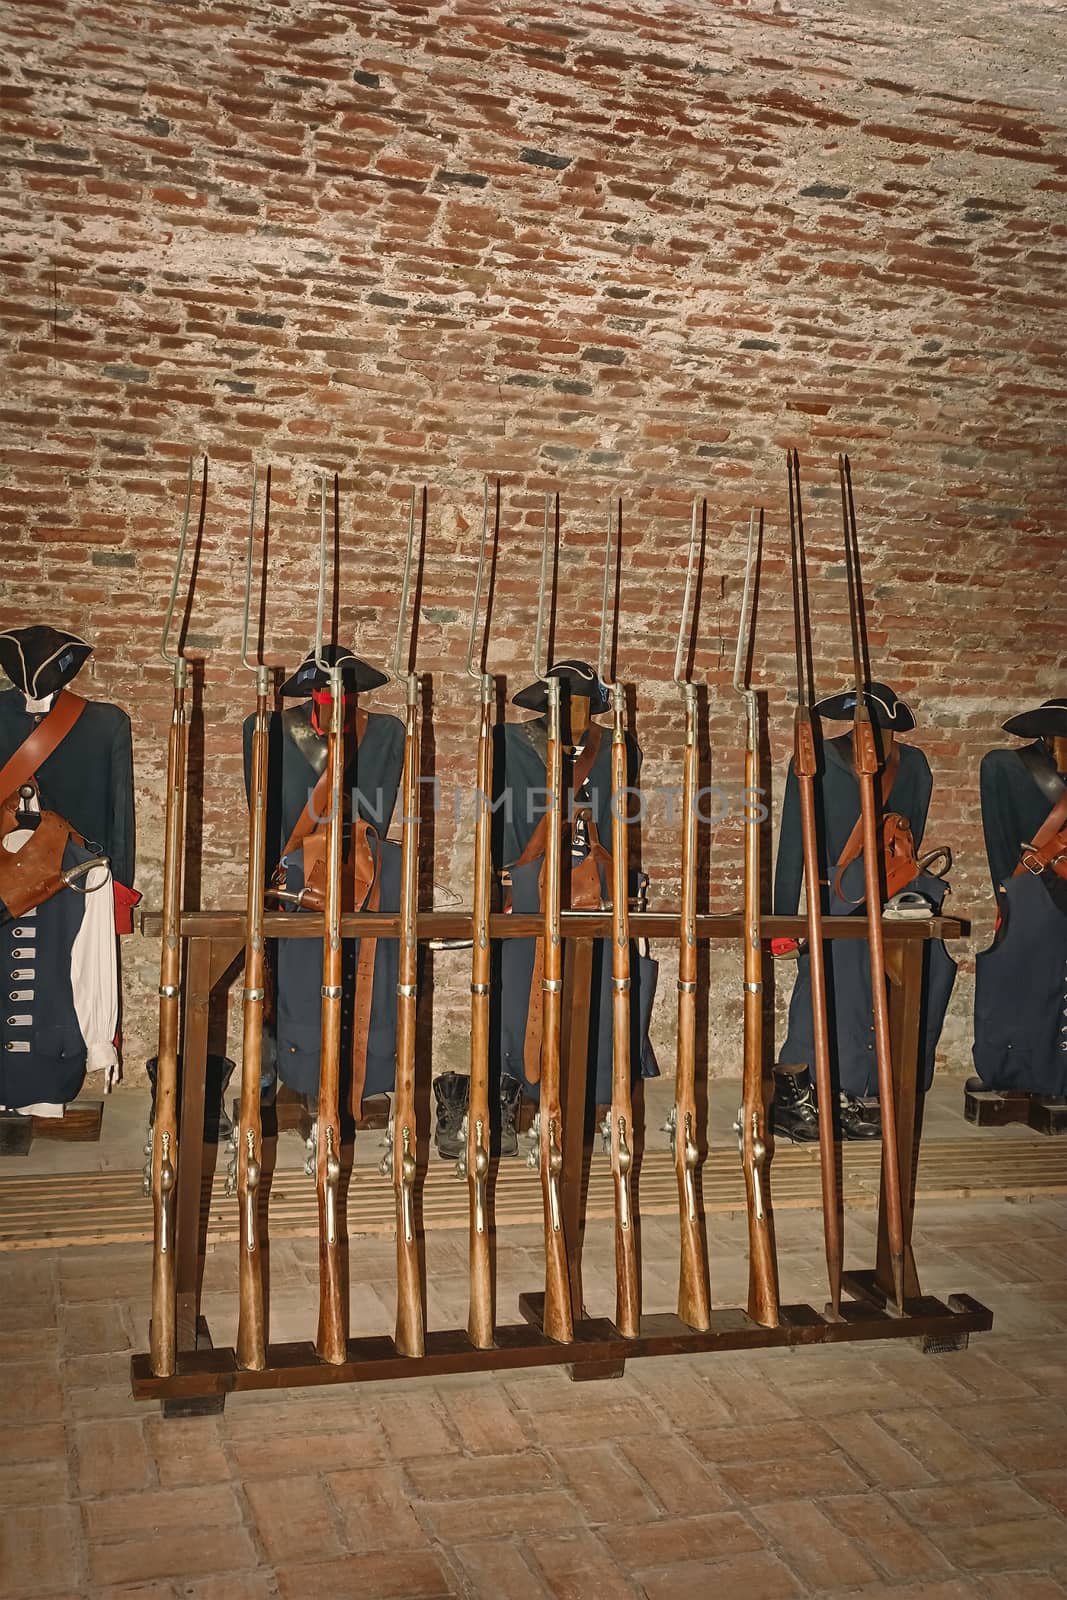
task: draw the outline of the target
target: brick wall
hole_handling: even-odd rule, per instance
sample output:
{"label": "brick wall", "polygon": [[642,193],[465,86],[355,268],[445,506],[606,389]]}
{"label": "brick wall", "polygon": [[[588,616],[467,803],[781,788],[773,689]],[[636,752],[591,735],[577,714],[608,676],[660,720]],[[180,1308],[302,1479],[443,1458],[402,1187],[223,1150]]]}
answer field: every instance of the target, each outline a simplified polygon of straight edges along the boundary
{"label": "brick wall", "polygon": [[[561,655],[594,652],[604,497],[621,491],[627,508],[618,673],[632,683],[649,784],[676,781],[681,718],[669,680],[692,493],[709,494],[711,542],[697,673],[709,681],[715,777],[739,784],[741,722],[726,671],[749,506],[765,503],[769,544],[756,659],[779,775],[789,750],[791,666],[783,450],[796,444],[804,462],[820,688],[844,682],[849,654],[833,453],[853,452],[875,669],[914,701],[937,785],[927,838],[957,850],[953,910],[974,916],[977,948],[992,929],[978,814],[977,763],[1007,713],[1064,689],[1064,152],[1063,15],[1033,3],[729,4],[632,0],[628,6],[472,0],[395,4],[23,3],[0,13],[4,175],[2,195],[2,623],[49,617],[96,641],[96,669],[78,687],[129,707],[135,728],[141,889],[158,904],[167,673],[155,654],[189,453],[211,452],[211,493],[189,649],[205,659],[201,905],[240,903],[244,838],[237,729],[253,690],[238,661],[240,589],[251,463],[275,463],[268,638],[274,658],[293,664],[312,632],[318,473],[342,473],[341,635],[380,661],[391,642],[409,484],[430,484],[430,540],[418,648],[433,682],[437,771],[447,780],[471,772],[475,702],[461,673],[484,473],[503,477],[503,536],[490,663],[513,690],[527,679],[543,491],[563,491]],[[137,1064],[151,1045],[156,950],[138,937],[124,945],[128,1058]],[[726,952],[715,957],[713,1071],[738,1070],[738,972]],[[464,901],[468,848],[446,812],[435,836],[437,902]],[[440,1061],[463,1061],[463,960],[441,963]],[[710,904],[738,903],[738,827],[725,823],[711,839]],[[676,833],[646,824],[641,847],[661,904],[677,893]],[[971,962],[966,958],[944,1042],[946,1065],[967,1064]],[[669,1041],[673,986],[664,982],[660,1038]]]}

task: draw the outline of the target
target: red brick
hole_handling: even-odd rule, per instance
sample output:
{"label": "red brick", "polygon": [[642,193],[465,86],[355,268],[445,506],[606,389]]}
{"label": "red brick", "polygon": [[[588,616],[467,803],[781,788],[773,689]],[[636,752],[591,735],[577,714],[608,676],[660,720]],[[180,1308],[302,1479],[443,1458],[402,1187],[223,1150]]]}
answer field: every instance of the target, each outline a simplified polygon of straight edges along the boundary
{"label": "red brick", "polygon": [[609,1445],[550,1452],[551,1458],[590,1524],[614,1522],[641,1523],[657,1516],[658,1511],[641,1480]]}
{"label": "red brick", "polygon": [[94,1586],[121,1585],[153,1578],[168,1579],[178,1571],[188,1578],[230,1571],[242,1571],[255,1566],[257,1557],[243,1526],[211,1526],[206,1528],[160,1531],[149,1528],[121,1542],[93,1544],[89,1548],[89,1577]]}
{"label": "red brick", "polygon": [[931,1482],[931,1474],[919,1461],[884,1429],[876,1418],[856,1413],[845,1416],[832,1416],[824,1419],[825,1430],[849,1458],[873,1484],[886,1489],[901,1489]]}
{"label": "red brick", "polygon": [[781,1421],[765,1428],[741,1427],[694,1431],[690,1435],[693,1445],[704,1458],[717,1466],[725,1463],[771,1461],[803,1461],[812,1456],[832,1451],[834,1447],[833,1440],[818,1426],[806,1421]]}
{"label": "red brick", "polygon": [[946,1565],[944,1558],[921,1532],[910,1525],[883,1495],[869,1494],[860,1496],[838,1497],[825,1500],[822,1508],[839,1528],[851,1538],[889,1577],[900,1579],[941,1573]]}
{"label": "red brick", "polygon": [[83,1514],[87,1536],[95,1540],[121,1539],[129,1537],[132,1529],[150,1528],[158,1531],[183,1528],[197,1529],[234,1526],[242,1521],[232,1488],[213,1485],[200,1488],[190,1487],[148,1491],[137,1494],[113,1495],[108,1498],[84,1503]]}
{"label": "red brick", "polygon": [[840,1456],[819,1455],[800,1461],[754,1463],[750,1465],[726,1465],[719,1475],[728,1491],[744,1503],[758,1505],[776,1501],[861,1491],[867,1485]]}
{"label": "red brick", "polygon": [[755,1514],[758,1522],[788,1557],[790,1568],[816,1591],[857,1587],[871,1582],[878,1574],[849,1538],[843,1537],[839,1528],[834,1526],[817,1506],[807,1500],[760,1508]]}
{"label": "red brick", "polygon": [[447,1412],[465,1450],[477,1454],[501,1455],[524,1449],[528,1443],[526,1436],[501,1391],[491,1387],[485,1388],[466,1387],[445,1391],[440,1397],[441,1404]]}
{"label": "red brick", "polygon": [[397,1459],[451,1454],[457,1450],[457,1445],[449,1433],[443,1420],[426,1401],[406,1396],[388,1396],[375,1401],[375,1412],[385,1434],[390,1455]]}
{"label": "red brick", "polygon": [[1045,1516],[1017,1521],[986,1522],[967,1529],[956,1527],[931,1528],[930,1535],[954,1565],[968,1571],[994,1570],[1009,1568],[1025,1568],[1034,1564],[1067,1563],[1067,1527],[1062,1518]]}
{"label": "red brick", "polygon": [[651,1526],[603,1528],[601,1536],[623,1567],[632,1571],[663,1566],[669,1561],[707,1560],[714,1561],[726,1556],[761,1549],[763,1544],[759,1534],[739,1513],[732,1511],[713,1515],[674,1519],[662,1518]]}
{"label": "red brick", "polygon": [[25,1363],[6,1367],[4,1381],[0,1388],[0,1426],[10,1423],[20,1426],[35,1423],[49,1423],[59,1420],[63,1413],[63,1396],[57,1363]]}
{"label": "red brick", "polygon": [[595,1594],[598,1600],[635,1600],[640,1592],[624,1575],[603,1544],[589,1533],[579,1531],[566,1537],[551,1538],[533,1536],[523,1541],[554,1600],[585,1600]]}
{"label": "red brick", "polygon": [[960,1479],[990,1477],[996,1472],[995,1463],[988,1454],[972,1444],[944,1417],[927,1411],[881,1412],[878,1419],[935,1477],[942,1479]]}
{"label": "red brick", "polygon": [[[168,1488],[228,1481],[230,1469],[221,1444],[215,1419],[203,1417],[188,1419],[155,1417],[145,1416],[143,1427],[144,1439],[153,1459],[161,1487]],[[271,1438],[269,1449],[260,1452],[257,1461],[262,1464],[264,1456],[275,1457],[283,1442]],[[234,1475],[241,1482],[253,1474],[240,1459],[240,1450],[236,1450],[238,1465]]]}
{"label": "red brick", "polygon": [[552,1486],[553,1480],[549,1466],[539,1455],[531,1452],[522,1456],[466,1458],[436,1462],[411,1461],[406,1470],[414,1491],[414,1499],[437,1500],[471,1499],[483,1496],[535,1493]]}
{"label": "red brick", "polygon": [[69,1493],[67,1463],[61,1460],[9,1463],[0,1455],[0,1507],[60,1503]]}
{"label": "red brick", "polygon": [[706,1513],[726,1509],[730,1501],[717,1477],[707,1470],[684,1441],[670,1437],[644,1439],[630,1443],[621,1440],[616,1447],[640,1476],[655,1499],[670,1514]]}

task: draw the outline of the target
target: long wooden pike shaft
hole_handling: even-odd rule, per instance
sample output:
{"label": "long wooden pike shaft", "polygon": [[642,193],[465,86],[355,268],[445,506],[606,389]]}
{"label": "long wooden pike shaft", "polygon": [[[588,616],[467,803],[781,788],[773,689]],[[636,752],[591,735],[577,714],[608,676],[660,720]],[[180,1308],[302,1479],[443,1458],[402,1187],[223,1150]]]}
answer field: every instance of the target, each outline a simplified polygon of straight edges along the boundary
{"label": "long wooden pike shaft", "polygon": [[172,1376],[176,1363],[176,1237],[175,1224],[178,1147],[177,1105],[181,967],[181,882],[184,860],[188,728],[186,704],[187,669],[183,657],[175,662],[172,712],[168,744],[164,855],[156,1099],[153,1129],[153,1188],[154,1234],[150,1344],[151,1369],[155,1376]]}
{"label": "long wooden pike shaft", "polygon": [[265,994],[265,951],[263,934],[266,807],[270,672],[261,664],[257,670],[257,690],[251,766],[245,957],[245,983],[243,997],[243,1039],[238,1162],[238,1195],[240,1211],[238,1361],[243,1368],[262,1371],[266,1364],[266,1313],[259,1217],[259,1204],[262,1155],[261,1096],[263,1017]]}
{"label": "long wooden pike shaft", "polygon": [[630,959],[627,782],[624,691],[621,684],[612,685],[613,730],[612,745],[612,1020],[613,1054],[611,1118],[611,1159],[615,1197],[616,1328],[625,1338],[636,1338],[640,1331],[641,1290],[632,1195],[632,1169],[634,1153],[632,1101],[631,964]]}
{"label": "long wooden pike shaft", "polygon": [[880,846],[876,781],[879,768],[879,754],[866,700],[861,661],[862,651],[860,607],[862,594],[858,543],[849,463],[846,455],[839,460],[854,661],[857,673],[854,724],[854,755],[860,794],[865,888],[876,1057],[882,1127],[882,1154],[887,1226],[895,1298],[898,1311],[904,1310],[904,1237],[896,1117],[896,1105],[882,920],[882,894],[879,864]]}
{"label": "long wooden pike shaft", "polygon": [[341,1147],[339,1105],[342,1010],[342,947],[340,924],[342,907],[343,771],[343,679],[339,667],[330,671],[330,706],[327,742],[327,785],[330,809],[327,830],[326,872],[321,1002],[320,1067],[317,1130],[317,1194],[318,1198],[320,1287],[317,1352],[323,1361],[338,1365],[346,1360],[349,1325],[347,1266],[341,1203]]}
{"label": "long wooden pike shaft", "polygon": [[675,1164],[679,1196],[680,1241],[681,1245],[678,1315],[689,1327],[702,1331],[710,1327],[710,1292],[702,1226],[698,1210],[696,1184],[700,1152],[696,1138],[696,1046],[697,962],[696,916],[697,902],[697,696],[694,684],[685,684],[685,748],[683,766],[682,813],[681,910],[679,935],[678,1032],[676,1071]]}
{"label": "long wooden pike shaft", "polygon": [[489,804],[492,780],[492,679],[483,675],[482,683],[477,762],[472,966],[471,985],[471,1062],[467,1144],[467,1173],[470,1194],[469,1247],[470,1304],[467,1335],[477,1348],[490,1348],[494,1341],[492,1268],[487,1200],[490,1130],[489,1089],[489,1057],[491,950],[489,931],[491,872]]}
{"label": "long wooden pike shaft", "polygon": [[817,762],[811,711],[813,693],[807,644],[809,617],[799,459],[795,451],[787,460],[789,472],[789,498],[797,699],[794,727],[794,764],[799,798],[808,938],[816,1084],[819,1107],[820,1166],[825,1250],[832,1317],[839,1317],[843,1267],[843,1224],[833,1112],[834,1101],[829,1038],[825,954],[822,932],[822,909],[815,793]]}
{"label": "long wooden pike shaft", "polygon": [[548,712],[546,767],[548,818],[543,890],[544,902],[544,955],[542,1056],[540,1088],[540,1166],[543,1196],[546,1279],[543,1329],[547,1337],[564,1344],[573,1341],[573,1315],[560,1183],[563,1161],[561,1100],[562,947],[560,913],[562,826],[562,754],[560,720],[560,677],[551,675],[547,682]]}
{"label": "long wooden pike shaft", "polygon": [[419,779],[418,745],[420,724],[418,702],[419,679],[415,673],[408,673],[402,794],[403,802],[401,860],[401,932],[399,958],[397,1052],[394,1122],[393,1174],[396,1205],[397,1296],[395,1344],[400,1353],[413,1358],[424,1354],[424,1323],[419,1240],[415,1220],[415,1184],[417,1172],[417,1137],[415,1097],[415,1053],[418,987],[417,903],[418,899]]}

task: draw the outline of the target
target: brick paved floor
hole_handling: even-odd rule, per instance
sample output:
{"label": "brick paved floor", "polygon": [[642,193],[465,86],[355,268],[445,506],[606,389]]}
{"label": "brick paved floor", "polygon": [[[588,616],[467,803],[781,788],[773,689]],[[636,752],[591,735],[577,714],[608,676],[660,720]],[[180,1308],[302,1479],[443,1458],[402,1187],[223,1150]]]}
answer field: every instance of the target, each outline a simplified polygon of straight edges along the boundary
{"label": "brick paved floor", "polygon": [[[998,1325],[965,1353],[930,1358],[908,1344],[636,1362],[619,1382],[574,1387],[561,1371],[230,1399],[224,1418],[169,1422],[128,1397],[128,1353],[144,1345],[149,1262],[142,1248],[0,1255],[0,1596],[219,1600],[468,1596],[496,1600],[671,1600],[862,1594],[870,1600],[1049,1600],[1067,1596],[1067,1267],[1067,1201],[926,1207],[915,1238],[926,1290],[971,1292],[993,1307]],[[315,1247],[298,1244],[275,1250],[276,1338],[309,1337],[314,1323]],[[819,1225],[814,1212],[779,1218],[784,1299],[822,1302]],[[392,1320],[390,1245],[354,1240],[353,1279],[362,1278],[353,1331],[385,1331]],[[465,1320],[463,1235],[430,1235],[431,1322]],[[647,1221],[643,1239],[648,1309],[671,1308],[674,1293],[675,1229]],[[501,1306],[510,1321],[516,1290],[540,1284],[537,1233],[508,1229],[502,1240]],[[208,1260],[204,1303],[218,1343],[233,1339],[235,1259],[227,1249]],[[743,1220],[717,1225],[713,1254],[718,1303],[738,1303],[743,1293]],[[599,1227],[587,1246],[588,1297],[595,1312],[612,1308],[610,1232]],[[873,1218],[849,1218],[849,1261],[868,1261]]]}

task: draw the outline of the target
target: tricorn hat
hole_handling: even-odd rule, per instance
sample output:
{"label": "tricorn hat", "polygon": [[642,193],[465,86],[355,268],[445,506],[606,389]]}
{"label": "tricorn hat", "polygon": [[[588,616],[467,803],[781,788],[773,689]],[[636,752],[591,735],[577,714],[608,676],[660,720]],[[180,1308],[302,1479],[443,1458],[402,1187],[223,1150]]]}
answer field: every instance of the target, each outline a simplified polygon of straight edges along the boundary
{"label": "tricorn hat", "polygon": [[1013,716],[1002,725],[1004,731],[1015,736],[1029,739],[1067,737],[1067,698],[1056,698],[1045,702],[1040,706]]}
{"label": "tricorn hat", "polygon": [[[864,697],[872,722],[877,726],[897,732],[907,732],[915,727],[915,718],[909,706],[887,685],[872,680],[865,686]],[[853,721],[856,704],[856,692],[854,686],[818,701],[813,709],[816,716],[829,721]]]}
{"label": "tricorn hat", "polygon": [[[588,698],[590,702],[590,715],[601,714],[610,708],[610,699],[596,672],[585,662],[574,660],[566,660],[554,664],[548,669],[549,675],[560,677],[563,695]],[[542,714],[547,710],[547,692],[544,684],[540,679],[513,695],[511,703]]]}
{"label": "tricorn hat", "polygon": [[19,691],[31,699],[41,699],[58,691],[74,678],[92,652],[92,646],[78,636],[45,624],[34,624],[0,633],[0,667]]}
{"label": "tricorn hat", "polygon": [[[322,647],[322,658],[329,666],[339,665],[342,670],[342,685],[345,692],[358,694],[366,693],[389,682],[388,675],[376,669],[345,648],[333,643]],[[294,674],[283,683],[280,692],[282,696],[309,698],[315,690],[322,690],[328,687],[330,677],[318,665],[315,652],[311,651]]]}

